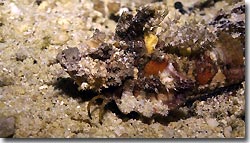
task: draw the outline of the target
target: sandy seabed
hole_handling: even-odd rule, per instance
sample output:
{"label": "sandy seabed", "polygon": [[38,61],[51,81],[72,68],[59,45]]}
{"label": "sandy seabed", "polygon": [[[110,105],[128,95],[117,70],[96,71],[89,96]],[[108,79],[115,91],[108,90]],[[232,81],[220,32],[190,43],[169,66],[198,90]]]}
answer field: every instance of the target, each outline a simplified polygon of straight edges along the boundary
{"label": "sandy seabed", "polygon": [[[87,38],[91,37],[95,28],[107,33],[115,31],[116,23],[115,18],[109,15],[119,11],[120,5],[130,8],[132,11],[140,6],[153,1],[149,0],[142,2],[138,1],[108,0],[36,0],[24,0],[20,1],[0,1],[0,124],[0,133],[1,137],[25,138],[245,138],[245,82],[242,82],[241,87],[225,92],[202,101],[195,101],[192,106],[185,106],[180,109],[183,115],[177,115],[180,111],[171,114],[175,117],[167,117],[158,121],[153,119],[150,123],[145,123],[145,121],[131,117],[120,117],[108,110],[104,115],[102,124],[99,123],[98,109],[92,112],[92,120],[90,120],[87,111],[87,106],[90,99],[89,93],[84,91],[78,91],[78,88],[56,60],[57,53],[68,47],[81,47]],[[170,30],[188,23],[193,19],[207,23],[214,18],[220,10],[225,11],[242,2],[226,0],[217,2],[213,5],[197,11],[196,14],[181,14],[174,6],[175,0],[169,0],[166,5],[169,12],[167,16],[170,19],[179,18]],[[195,5],[197,1],[191,3],[186,0],[180,0],[186,10]],[[164,0],[162,4],[166,4]],[[91,108],[98,107],[97,105]]]}

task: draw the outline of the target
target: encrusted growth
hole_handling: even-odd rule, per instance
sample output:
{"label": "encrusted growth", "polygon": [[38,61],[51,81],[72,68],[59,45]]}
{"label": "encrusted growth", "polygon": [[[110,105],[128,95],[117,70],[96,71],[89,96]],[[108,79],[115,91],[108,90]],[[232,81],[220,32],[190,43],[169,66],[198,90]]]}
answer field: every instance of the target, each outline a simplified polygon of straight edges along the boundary
{"label": "encrusted growth", "polygon": [[[90,89],[97,91],[101,94],[105,95],[105,89],[114,88],[114,95],[102,97],[110,100],[114,100],[122,112],[127,114],[132,111],[136,111],[144,116],[149,117],[155,114],[159,114],[163,116],[167,116],[169,110],[177,108],[181,104],[185,103],[187,99],[205,91],[212,90],[219,87],[240,83],[244,80],[244,43],[228,33],[225,27],[230,29],[231,25],[226,24],[217,31],[218,39],[213,41],[209,39],[213,35],[206,26],[202,26],[202,31],[199,29],[188,29],[188,25],[182,28],[185,32],[190,31],[191,35],[182,35],[183,40],[168,42],[165,36],[167,29],[163,29],[159,34],[156,29],[160,17],[165,16],[166,12],[160,12],[151,6],[144,6],[139,9],[135,15],[125,11],[121,16],[119,20],[114,34],[109,37],[115,41],[102,40],[106,38],[96,38],[98,35],[102,37],[102,33],[97,31],[93,37],[87,41],[87,45],[93,50],[86,51],[76,48],[69,48],[59,53],[57,58],[63,67],[76,82],[82,90]],[[234,14],[241,13],[242,6],[233,10]],[[238,29],[240,39],[244,38],[245,35],[240,28]],[[218,16],[210,25],[217,25],[219,20]],[[116,94],[116,90],[122,90]],[[205,33],[205,36],[200,36]],[[199,33],[197,37],[196,33]]]}

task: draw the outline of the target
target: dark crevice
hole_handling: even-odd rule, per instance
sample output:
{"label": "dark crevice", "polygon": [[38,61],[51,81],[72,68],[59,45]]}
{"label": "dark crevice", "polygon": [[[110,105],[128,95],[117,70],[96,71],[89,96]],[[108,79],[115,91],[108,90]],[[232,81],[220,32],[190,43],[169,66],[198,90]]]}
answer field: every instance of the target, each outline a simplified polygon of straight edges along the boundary
{"label": "dark crevice", "polygon": [[120,17],[117,13],[117,15],[113,13],[111,13],[109,17],[109,19],[110,19],[116,22],[117,23]]}
{"label": "dark crevice", "polygon": [[235,91],[241,88],[243,88],[243,86],[240,82],[239,84],[235,84],[224,87],[217,88],[211,91],[202,91],[198,94],[195,95],[195,97],[191,97],[185,101],[186,102],[182,104],[179,106],[184,106],[191,107],[195,101],[204,101],[208,99],[209,98],[216,97],[214,96],[220,95],[224,93]]}
{"label": "dark crevice", "polygon": [[81,98],[82,101],[85,102],[83,101],[88,101],[92,99],[93,97],[97,95],[97,93],[92,90],[78,90],[78,86],[74,81],[73,79],[69,78],[58,78],[56,82],[53,84],[55,89],[59,89],[62,93],[67,95],[68,96],[75,98]]}

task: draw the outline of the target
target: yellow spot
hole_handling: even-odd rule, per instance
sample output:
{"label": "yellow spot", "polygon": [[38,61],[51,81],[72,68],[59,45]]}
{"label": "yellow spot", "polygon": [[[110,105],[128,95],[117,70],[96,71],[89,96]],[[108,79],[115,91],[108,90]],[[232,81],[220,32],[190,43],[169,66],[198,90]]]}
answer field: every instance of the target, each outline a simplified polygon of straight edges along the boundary
{"label": "yellow spot", "polygon": [[146,44],[147,53],[150,54],[154,51],[154,49],[158,42],[158,37],[155,35],[148,33],[150,34],[145,34],[144,36],[145,46]]}
{"label": "yellow spot", "polygon": [[191,48],[192,47],[187,47],[189,48],[180,48],[179,51],[181,55],[186,56],[190,56],[192,51]]}

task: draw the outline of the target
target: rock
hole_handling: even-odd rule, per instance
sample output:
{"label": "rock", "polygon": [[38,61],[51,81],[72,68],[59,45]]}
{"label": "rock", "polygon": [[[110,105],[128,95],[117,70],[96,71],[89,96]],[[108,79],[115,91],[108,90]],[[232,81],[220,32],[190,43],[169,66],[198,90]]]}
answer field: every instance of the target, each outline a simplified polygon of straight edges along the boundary
{"label": "rock", "polygon": [[230,138],[232,133],[232,128],[233,127],[229,126],[225,128],[224,129],[224,134],[226,138]]}
{"label": "rock", "polygon": [[15,132],[15,121],[14,117],[0,117],[0,136],[1,138],[5,138],[10,136],[14,134]]}
{"label": "rock", "polygon": [[219,124],[216,120],[216,119],[209,118],[208,120],[207,118],[207,124],[211,127],[213,128],[218,126]]}

